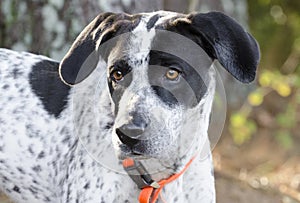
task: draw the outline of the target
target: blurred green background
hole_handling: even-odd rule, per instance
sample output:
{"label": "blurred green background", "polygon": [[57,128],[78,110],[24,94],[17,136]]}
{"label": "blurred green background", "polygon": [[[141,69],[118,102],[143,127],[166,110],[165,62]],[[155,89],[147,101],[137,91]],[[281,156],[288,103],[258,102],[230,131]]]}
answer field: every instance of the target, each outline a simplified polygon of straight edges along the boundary
{"label": "blurred green background", "polygon": [[[193,0],[186,1],[172,0],[87,0],[83,1],[61,0],[43,0],[39,1],[27,0],[0,0],[0,46],[20,51],[28,51],[49,56],[58,60],[62,58],[79,32],[99,13],[105,11],[125,12],[132,13],[165,9],[187,13],[193,11],[205,12],[211,10],[218,10],[224,12],[233,17],[255,36],[260,45],[261,53],[261,61],[259,66],[257,80],[249,86],[241,85],[225,73],[222,73],[227,92],[228,106],[227,120],[223,134],[214,151],[214,158],[217,180],[218,202],[296,202],[300,202],[300,81],[300,1],[296,0]],[[8,201],[2,198],[0,202]],[[255,201],[255,196],[260,200]]]}

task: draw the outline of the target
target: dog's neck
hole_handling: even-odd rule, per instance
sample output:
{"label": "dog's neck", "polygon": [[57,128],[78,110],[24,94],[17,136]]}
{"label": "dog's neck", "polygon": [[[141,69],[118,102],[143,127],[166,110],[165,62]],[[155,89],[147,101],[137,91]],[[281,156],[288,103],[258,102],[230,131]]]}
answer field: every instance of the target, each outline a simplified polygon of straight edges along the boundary
{"label": "dog's neck", "polygon": [[[63,202],[76,202],[77,199],[80,202],[96,202],[99,198],[103,198],[107,202],[112,202],[116,201],[121,202],[126,202],[127,199],[130,202],[136,202],[140,194],[140,190],[127,174],[123,174],[106,168],[91,158],[87,153],[83,146],[79,143],[69,157],[68,172],[64,175],[68,177],[63,185]],[[161,196],[168,202],[191,202],[195,201],[199,202],[205,200],[205,202],[214,202],[214,181],[211,155],[209,146],[205,146],[207,147],[203,154],[198,154],[198,155],[184,174],[174,181],[165,186]],[[85,190],[84,187],[89,187],[93,190]],[[112,191],[111,188],[118,188],[118,191]],[[97,184],[99,188],[92,188]],[[107,191],[104,196],[103,191]],[[178,191],[175,194],[174,191]]]}

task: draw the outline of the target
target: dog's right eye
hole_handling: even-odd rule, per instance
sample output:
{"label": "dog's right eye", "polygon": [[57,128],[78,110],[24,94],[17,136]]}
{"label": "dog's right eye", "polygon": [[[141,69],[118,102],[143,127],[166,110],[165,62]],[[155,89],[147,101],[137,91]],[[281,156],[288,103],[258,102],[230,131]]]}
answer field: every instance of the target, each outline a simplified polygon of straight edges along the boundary
{"label": "dog's right eye", "polygon": [[119,81],[123,79],[123,73],[121,71],[117,70],[113,72],[112,75],[112,76],[115,81]]}

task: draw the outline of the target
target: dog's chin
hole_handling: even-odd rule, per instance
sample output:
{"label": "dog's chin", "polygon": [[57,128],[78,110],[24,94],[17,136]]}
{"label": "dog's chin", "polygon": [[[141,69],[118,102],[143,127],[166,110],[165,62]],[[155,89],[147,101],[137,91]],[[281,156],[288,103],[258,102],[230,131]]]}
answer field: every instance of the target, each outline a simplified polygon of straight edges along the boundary
{"label": "dog's chin", "polygon": [[136,161],[141,160],[146,160],[150,159],[149,157],[133,153],[127,153],[121,152],[118,157],[119,160],[124,160],[128,158],[130,158],[136,160]]}
{"label": "dog's chin", "polygon": [[154,157],[152,157],[139,151],[135,149],[131,149],[126,145],[125,144],[121,144],[120,146],[119,144],[119,149],[117,154],[118,158],[118,159],[123,160],[129,158],[131,158],[137,160],[146,160]]}
{"label": "dog's chin", "polygon": [[137,146],[132,148],[124,144],[120,144],[118,147],[117,154],[118,159],[123,160],[129,158],[131,158],[137,160],[160,160],[169,161],[174,159],[174,155],[170,160],[170,157],[165,155],[167,154],[166,151],[156,151],[156,153],[151,152],[151,151],[146,149],[145,147],[141,147],[140,145]]}

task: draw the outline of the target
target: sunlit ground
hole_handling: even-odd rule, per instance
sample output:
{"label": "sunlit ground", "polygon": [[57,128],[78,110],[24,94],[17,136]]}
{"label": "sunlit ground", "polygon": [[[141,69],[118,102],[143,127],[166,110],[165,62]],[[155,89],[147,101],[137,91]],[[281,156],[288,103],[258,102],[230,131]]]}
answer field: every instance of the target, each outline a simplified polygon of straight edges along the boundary
{"label": "sunlit ground", "polygon": [[278,202],[289,203],[300,202],[300,158],[298,149],[292,150],[287,150],[278,144],[267,131],[262,130],[249,141],[246,145],[240,146],[235,145],[230,136],[224,136],[217,146],[214,150],[214,162],[216,173],[227,178],[245,183],[250,187],[264,192],[268,194],[269,201],[265,202]]}

